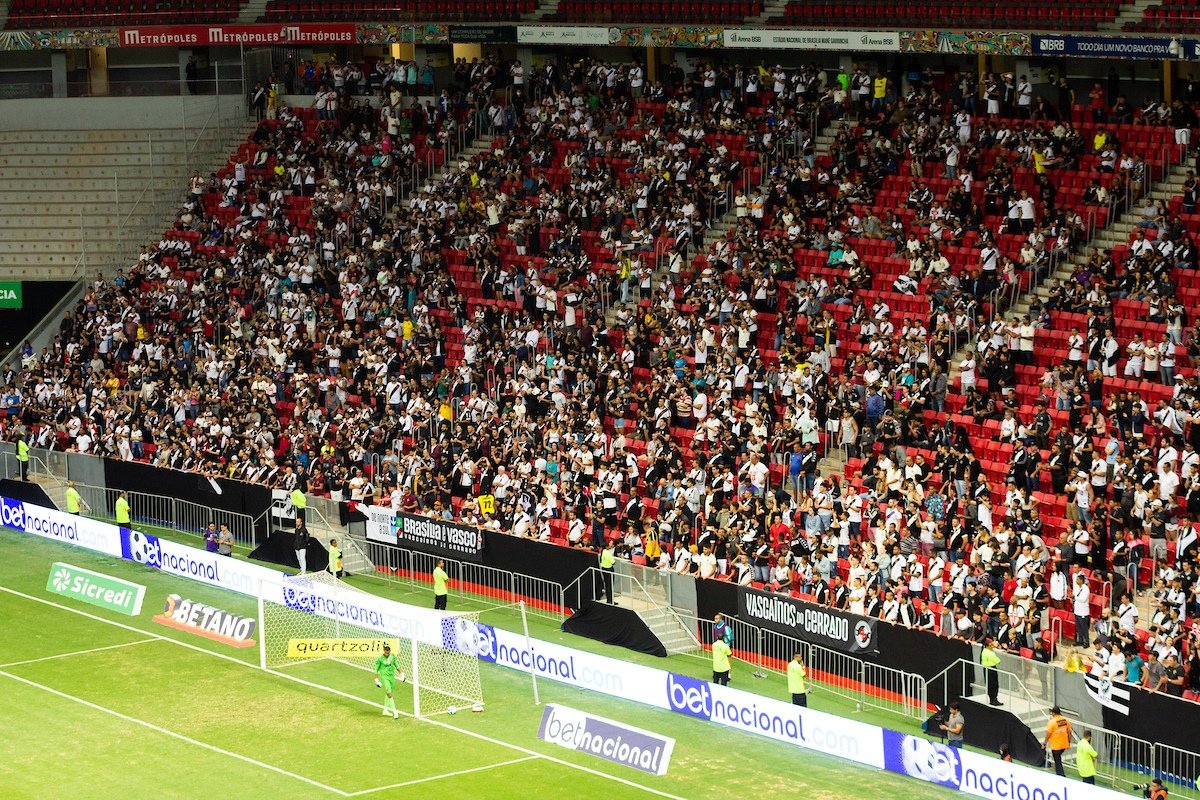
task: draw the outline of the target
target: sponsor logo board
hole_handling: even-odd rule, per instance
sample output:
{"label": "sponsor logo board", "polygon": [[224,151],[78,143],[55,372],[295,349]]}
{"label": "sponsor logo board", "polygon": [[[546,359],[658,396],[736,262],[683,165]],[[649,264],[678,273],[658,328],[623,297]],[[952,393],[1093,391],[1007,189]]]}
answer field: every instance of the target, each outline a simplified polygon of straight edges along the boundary
{"label": "sponsor logo board", "polygon": [[235,647],[250,647],[256,643],[251,637],[256,629],[256,620],[251,617],[246,617],[203,603],[182,597],[176,593],[167,596],[163,613],[153,617],[153,621]]}
{"label": "sponsor logo board", "polygon": [[612,762],[655,775],[666,775],[675,740],[670,738],[571,708],[554,704],[546,704],[538,731],[538,738],[577,752],[588,753]]}
{"label": "sponsor logo board", "polygon": [[118,578],[57,561],[52,565],[46,587],[52,593],[130,616],[136,616],[140,613],[146,590],[144,586]]}
{"label": "sponsor logo board", "polygon": [[382,654],[384,645],[391,647],[394,651],[399,649],[398,639],[378,638],[343,638],[321,639],[302,638],[288,640],[287,658],[302,659],[322,658],[331,656],[376,657]]}

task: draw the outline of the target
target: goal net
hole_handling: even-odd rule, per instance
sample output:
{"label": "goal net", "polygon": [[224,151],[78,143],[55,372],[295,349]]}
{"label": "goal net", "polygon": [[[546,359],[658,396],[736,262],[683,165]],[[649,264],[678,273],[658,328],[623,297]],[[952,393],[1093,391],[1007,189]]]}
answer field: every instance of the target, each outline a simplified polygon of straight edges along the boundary
{"label": "goal net", "polygon": [[[277,585],[263,580],[259,593],[260,668],[295,679],[289,668],[312,662],[334,663],[371,673],[385,643],[389,645],[398,662],[396,697],[411,692],[413,715],[423,717],[466,710],[482,711],[483,698],[475,640],[478,629],[478,614],[438,614],[437,630],[417,639],[410,634],[413,628],[425,631],[429,626],[406,626],[402,615],[358,614],[359,622],[346,622],[346,608],[372,608],[382,599],[349,586],[326,572],[290,577],[281,576]],[[305,670],[304,682],[321,685],[323,670]],[[395,608],[406,609],[423,618],[436,612],[391,602]]]}

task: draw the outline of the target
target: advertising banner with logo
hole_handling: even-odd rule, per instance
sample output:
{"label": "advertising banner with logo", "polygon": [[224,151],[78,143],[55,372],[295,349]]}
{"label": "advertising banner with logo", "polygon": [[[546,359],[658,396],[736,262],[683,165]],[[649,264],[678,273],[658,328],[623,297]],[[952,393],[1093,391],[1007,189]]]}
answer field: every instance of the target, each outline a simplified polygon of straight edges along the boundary
{"label": "advertising banner with logo", "polygon": [[512,25],[449,25],[449,38],[451,43],[517,43],[517,34],[516,27]]}
{"label": "advertising banner with logo", "polygon": [[764,592],[747,587],[740,587],[738,595],[738,618],[748,623],[817,644],[856,654],[878,653],[878,620],[798,600],[790,596]]}
{"label": "advertising banner with logo", "polygon": [[114,556],[121,556],[121,533],[116,526],[13,499],[0,497],[0,521],[5,526],[38,536]]}
{"label": "advertising banner with logo", "polygon": [[865,52],[898,52],[900,48],[900,37],[898,32],[767,29],[748,29],[726,28],[723,32],[725,48],[831,50]]}
{"label": "advertising banner with logo", "polygon": [[403,547],[459,560],[482,561],[485,542],[483,530],[432,517],[398,512],[388,507],[359,505],[356,511],[366,515],[366,535],[369,540]]}
{"label": "advertising banner with logo", "polygon": [[1019,764],[1006,762],[963,749],[958,749],[918,736],[902,734],[884,729],[883,733],[885,768],[889,771],[960,791],[966,794],[991,800],[1012,800],[1016,798],[1038,798],[1042,800],[1070,800],[1074,797],[1089,800],[1116,800],[1130,795],[1093,785],[1083,785],[1078,781]]}
{"label": "advertising banner with logo", "polygon": [[563,26],[538,25],[534,26],[517,26],[517,42],[521,44],[568,45],[596,45],[605,46],[609,44],[609,35],[607,27]]}
{"label": "advertising banner with logo", "polygon": [[1032,40],[1032,54],[1043,56],[1074,56],[1081,57],[1168,60],[1187,57],[1192,48],[1193,41],[1173,40],[1169,37],[1113,37],[1070,35],[1033,35]]}
{"label": "advertising banner with logo", "polygon": [[675,740],[670,738],[571,708],[554,704],[546,704],[538,731],[538,738],[577,752],[588,753],[612,762],[655,775],[666,775]]}
{"label": "advertising banner with logo", "polygon": [[249,647],[254,645],[253,635],[257,622],[256,618],[243,616],[174,594],[168,594],[163,613],[152,618],[156,622],[235,647]]}
{"label": "advertising banner with logo", "polygon": [[800,747],[851,760],[857,763],[879,768],[884,766],[882,728],[802,707],[783,701],[674,673],[666,673],[667,695],[670,710]]}
{"label": "advertising banner with logo", "polygon": [[19,309],[23,307],[23,299],[22,282],[18,281],[0,281],[0,309]]}
{"label": "advertising banner with logo", "polygon": [[52,564],[46,587],[52,593],[130,616],[137,616],[140,612],[146,590],[145,586],[61,562]]}
{"label": "advertising banner with logo", "polygon": [[143,26],[120,29],[120,47],[163,47],[241,45],[312,45],[353,44],[356,40],[356,24],[275,24],[221,25]]}

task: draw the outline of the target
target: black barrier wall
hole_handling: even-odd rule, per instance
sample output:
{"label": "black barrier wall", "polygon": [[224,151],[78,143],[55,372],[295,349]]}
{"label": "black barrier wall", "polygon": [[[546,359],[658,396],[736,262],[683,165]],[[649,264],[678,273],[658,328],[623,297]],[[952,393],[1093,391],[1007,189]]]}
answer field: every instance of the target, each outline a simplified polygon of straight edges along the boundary
{"label": "black barrier wall", "polygon": [[[968,643],[880,621],[874,621],[871,650],[860,649],[856,652],[846,647],[837,648],[849,653],[856,660],[885,666],[920,675],[930,681],[928,688],[930,700],[944,696],[941,680],[931,681],[961,659],[972,661],[972,649]],[[743,602],[739,596],[748,590],[725,581],[698,580],[696,586],[698,616],[712,620],[718,612],[761,627],[766,627],[762,620],[742,616]],[[801,624],[793,628],[774,624],[767,628],[819,646],[833,647],[827,636],[808,633]],[[788,597],[789,604],[794,604],[802,614],[806,608],[818,614],[828,613],[830,609]],[[951,686],[962,686],[962,675],[956,667],[946,677]],[[862,620],[867,618],[846,614],[845,616]]]}
{"label": "black barrier wall", "polygon": [[232,512],[247,514],[253,519],[262,518],[263,529],[255,531],[256,541],[262,542],[266,535],[269,515],[264,514],[273,503],[271,490],[267,487],[221,478],[211,479],[199,474],[155,467],[145,463],[122,461],[104,458],[105,485],[109,488],[162,495]]}

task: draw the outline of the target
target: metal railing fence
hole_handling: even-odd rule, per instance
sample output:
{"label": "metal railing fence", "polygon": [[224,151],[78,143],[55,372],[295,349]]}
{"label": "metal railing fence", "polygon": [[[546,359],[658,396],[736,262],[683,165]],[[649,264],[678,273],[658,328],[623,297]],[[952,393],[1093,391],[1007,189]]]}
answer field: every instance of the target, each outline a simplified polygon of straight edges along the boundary
{"label": "metal railing fence", "polygon": [[366,556],[376,567],[375,577],[414,587],[427,587],[432,585],[432,572],[439,559],[444,561],[444,568],[450,579],[450,589],[460,599],[486,597],[504,605],[512,605],[525,600],[528,613],[557,621],[566,615],[563,588],[554,582],[473,562],[462,561],[367,541],[365,545]]}

